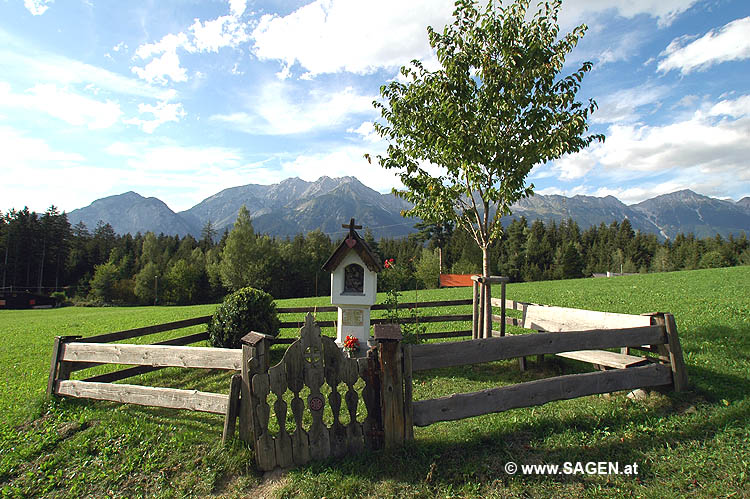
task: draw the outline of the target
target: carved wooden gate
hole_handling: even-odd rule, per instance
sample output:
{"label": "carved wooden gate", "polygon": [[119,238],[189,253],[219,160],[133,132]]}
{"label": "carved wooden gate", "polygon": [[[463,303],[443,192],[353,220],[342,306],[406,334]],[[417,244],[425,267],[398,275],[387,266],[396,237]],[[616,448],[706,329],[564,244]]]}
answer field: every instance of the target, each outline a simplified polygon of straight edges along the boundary
{"label": "carved wooden gate", "polygon": [[[267,369],[262,368],[250,377],[249,398],[249,415],[252,421],[252,434],[258,467],[262,470],[270,470],[277,466],[284,468],[305,464],[313,459],[318,460],[361,451],[366,446],[377,447],[380,427],[380,397],[374,358],[351,359],[346,357],[331,338],[321,335],[320,327],[315,324],[312,315],[308,313],[298,339],[286,351],[281,362]],[[357,420],[357,409],[360,395],[354,386],[361,377],[366,381],[361,393],[368,415]],[[342,424],[342,396],[338,389],[343,389],[345,409],[348,413],[348,424]],[[287,415],[290,408],[294,421],[294,430],[287,431]],[[272,433],[269,429],[273,412],[278,430]],[[329,425],[324,420],[326,409],[326,399],[330,408]],[[301,396],[309,391],[305,401]],[[322,391],[330,391],[327,398]]]}

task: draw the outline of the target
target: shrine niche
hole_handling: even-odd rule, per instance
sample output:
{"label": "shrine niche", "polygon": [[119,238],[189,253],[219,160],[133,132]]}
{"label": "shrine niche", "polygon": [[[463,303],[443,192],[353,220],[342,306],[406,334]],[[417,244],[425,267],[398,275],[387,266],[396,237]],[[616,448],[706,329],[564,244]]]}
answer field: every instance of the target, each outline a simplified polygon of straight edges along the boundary
{"label": "shrine niche", "polygon": [[341,227],[350,229],[347,235],[323,266],[323,269],[331,273],[331,304],[338,306],[337,335],[337,343],[341,347],[347,335],[358,338],[361,354],[366,350],[369,337],[370,323],[370,307],[375,304],[377,292],[377,274],[382,268],[379,257],[373,252],[355,230],[361,228],[351,219],[350,223]]}
{"label": "shrine niche", "polygon": [[355,293],[362,294],[364,291],[364,268],[356,263],[353,263],[346,266],[344,270],[344,293]]}

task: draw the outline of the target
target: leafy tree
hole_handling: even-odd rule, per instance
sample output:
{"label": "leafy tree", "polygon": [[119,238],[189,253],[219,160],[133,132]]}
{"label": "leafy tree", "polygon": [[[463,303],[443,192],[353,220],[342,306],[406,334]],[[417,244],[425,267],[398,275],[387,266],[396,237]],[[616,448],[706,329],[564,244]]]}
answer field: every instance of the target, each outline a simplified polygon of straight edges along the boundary
{"label": "leafy tree", "polygon": [[222,283],[230,290],[238,290],[251,284],[251,269],[256,265],[254,253],[254,245],[256,237],[250,216],[244,204],[240,209],[237,218],[231,231],[227,237],[219,267]]}
{"label": "leafy tree", "polygon": [[418,231],[417,238],[422,241],[429,241],[429,249],[437,248],[438,252],[438,258],[439,272],[442,272],[443,266],[443,249],[452,236],[454,225],[452,221],[427,222],[421,221],[414,226]]}
{"label": "leafy tree", "polygon": [[165,276],[164,282],[165,295],[170,303],[184,304],[197,303],[200,290],[199,288],[202,269],[200,263],[189,258],[178,260],[170,267]]}
{"label": "leafy tree", "polygon": [[499,217],[509,214],[512,203],[533,193],[533,185],[525,186],[526,177],[534,166],[580,150],[595,140],[604,140],[603,135],[585,135],[588,129],[587,119],[597,106],[592,99],[585,105],[575,100],[583,77],[593,65],[585,61],[577,72],[558,80],[566,56],[588,29],[583,24],[560,38],[557,17],[561,4],[560,0],[544,3],[533,17],[527,19],[528,0],[519,0],[504,8],[490,2],[484,10],[477,10],[474,0],[457,0],[454,14],[455,20],[440,33],[428,27],[429,41],[442,67],[431,72],[418,60],[400,70],[406,82],[395,80],[381,88],[382,102],[374,102],[386,123],[375,123],[376,131],[389,142],[386,156],[376,156],[381,167],[396,170],[406,190],[395,192],[415,206],[404,215],[419,217],[428,222],[454,221],[469,232],[483,253],[483,274],[490,275],[489,248],[502,232]]}
{"label": "leafy tree", "polygon": [[143,266],[150,262],[156,264],[163,260],[163,250],[161,247],[157,238],[153,232],[147,232],[144,238],[141,250],[141,266]]}
{"label": "leafy tree", "polygon": [[155,293],[157,293],[158,280],[162,278],[161,272],[157,264],[152,262],[148,262],[144,266],[135,276],[134,293],[141,303],[156,303],[157,297]]}
{"label": "leafy tree", "polygon": [[415,277],[417,280],[424,288],[429,289],[436,288],[439,282],[440,266],[439,254],[435,254],[440,251],[438,247],[437,252],[428,248],[423,248],[422,253],[415,265]]}
{"label": "leafy tree", "polygon": [[712,250],[705,253],[700,259],[699,268],[703,269],[714,268],[718,268],[728,266],[729,262],[725,258],[720,251],[716,250]]}
{"label": "leafy tree", "polygon": [[272,280],[280,271],[280,260],[278,248],[274,241],[268,236],[259,237],[255,234],[250,216],[247,208],[243,205],[232,230],[227,237],[219,266],[220,275],[224,286],[231,290],[237,290],[249,286],[261,289],[267,289],[273,284]]}
{"label": "leafy tree", "polygon": [[96,266],[93,276],[90,283],[91,293],[95,298],[105,302],[111,302],[115,296],[115,285],[118,275],[118,269],[113,263],[109,262]]}

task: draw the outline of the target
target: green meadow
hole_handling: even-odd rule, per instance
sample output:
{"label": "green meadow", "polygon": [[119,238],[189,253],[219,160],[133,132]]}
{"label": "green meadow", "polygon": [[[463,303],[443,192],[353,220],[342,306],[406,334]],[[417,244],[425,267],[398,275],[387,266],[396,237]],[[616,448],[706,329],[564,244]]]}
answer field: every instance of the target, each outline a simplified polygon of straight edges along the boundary
{"label": "green meadow", "polygon": [[[645,400],[630,400],[624,393],[589,397],[417,428],[414,442],[394,452],[379,451],[322,462],[267,478],[255,469],[253,451],[237,439],[221,446],[223,416],[84,400],[44,399],[54,336],[60,335],[93,335],[211,314],[216,306],[104,308],[73,307],[47,310],[0,311],[0,415],[0,487],[3,497],[205,497],[279,496],[284,497],[550,497],[641,497],[750,497],[750,266],[622,277],[510,284],[507,298],[530,302],[621,313],[670,312],[676,316],[691,388],[682,394],[652,392]],[[415,374],[415,400],[590,370],[591,366],[548,356],[540,365],[533,359],[522,374],[513,360]],[[127,382],[227,393],[229,374],[215,371],[164,369]],[[505,472],[509,461],[519,465],[603,462],[638,465],[638,474],[560,474],[554,476]],[[470,297],[469,288],[417,291],[419,301]],[[203,330],[197,327],[139,338],[144,344]],[[328,305],[328,297],[278,301],[279,306]],[[422,313],[465,313],[467,307],[451,307]],[[414,301],[414,290],[403,294],[402,301]],[[283,354],[283,345],[273,347],[276,360]]]}

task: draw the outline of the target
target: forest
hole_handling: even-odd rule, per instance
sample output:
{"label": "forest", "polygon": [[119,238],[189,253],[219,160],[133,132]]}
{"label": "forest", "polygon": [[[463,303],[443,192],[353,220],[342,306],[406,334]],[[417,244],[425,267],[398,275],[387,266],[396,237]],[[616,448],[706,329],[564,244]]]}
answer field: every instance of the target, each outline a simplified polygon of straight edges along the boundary
{"label": "forest", "polygon": [[[65,213],[52,206],[41,215],[26,208],[0,213],[0,256],[3,292],[26,291],[54,296],[62,302],[84,305],[119,304],[194,304],[219,302],[227,293],[248,285],[262,289],[279,298],[329,295],[330,275],[320,269],[345,233],[331,235],[316,231],[290,238],[276,238],[255,232],[248,212],[243,207],[232,230],[219,234],[210,222],[204,225],[200,238],[152,234],[118,235],[106,222],[90,228],[81,223],[71,226]],[[491,248],[492,274],[511,277],[512,282],[578,278],[604,272],[640,273],[750,265],[750,244],[744,232],[739,237],[696,239],[691,233],[660,242],[656,235],[634,231],[628,219],[581,230],[574,220],[546,224],[538,220],[530,223],[523,216],[504,227],[502,238]],[[375,240],[366,227],[362,236],[383,261],[393,259],[381,274],[378,283],[379,291],[437,287],[439,273],[479,273],[481,266],[481,251],[468,233],[447,224],[416,224],[414,233],[404,238]]]}

